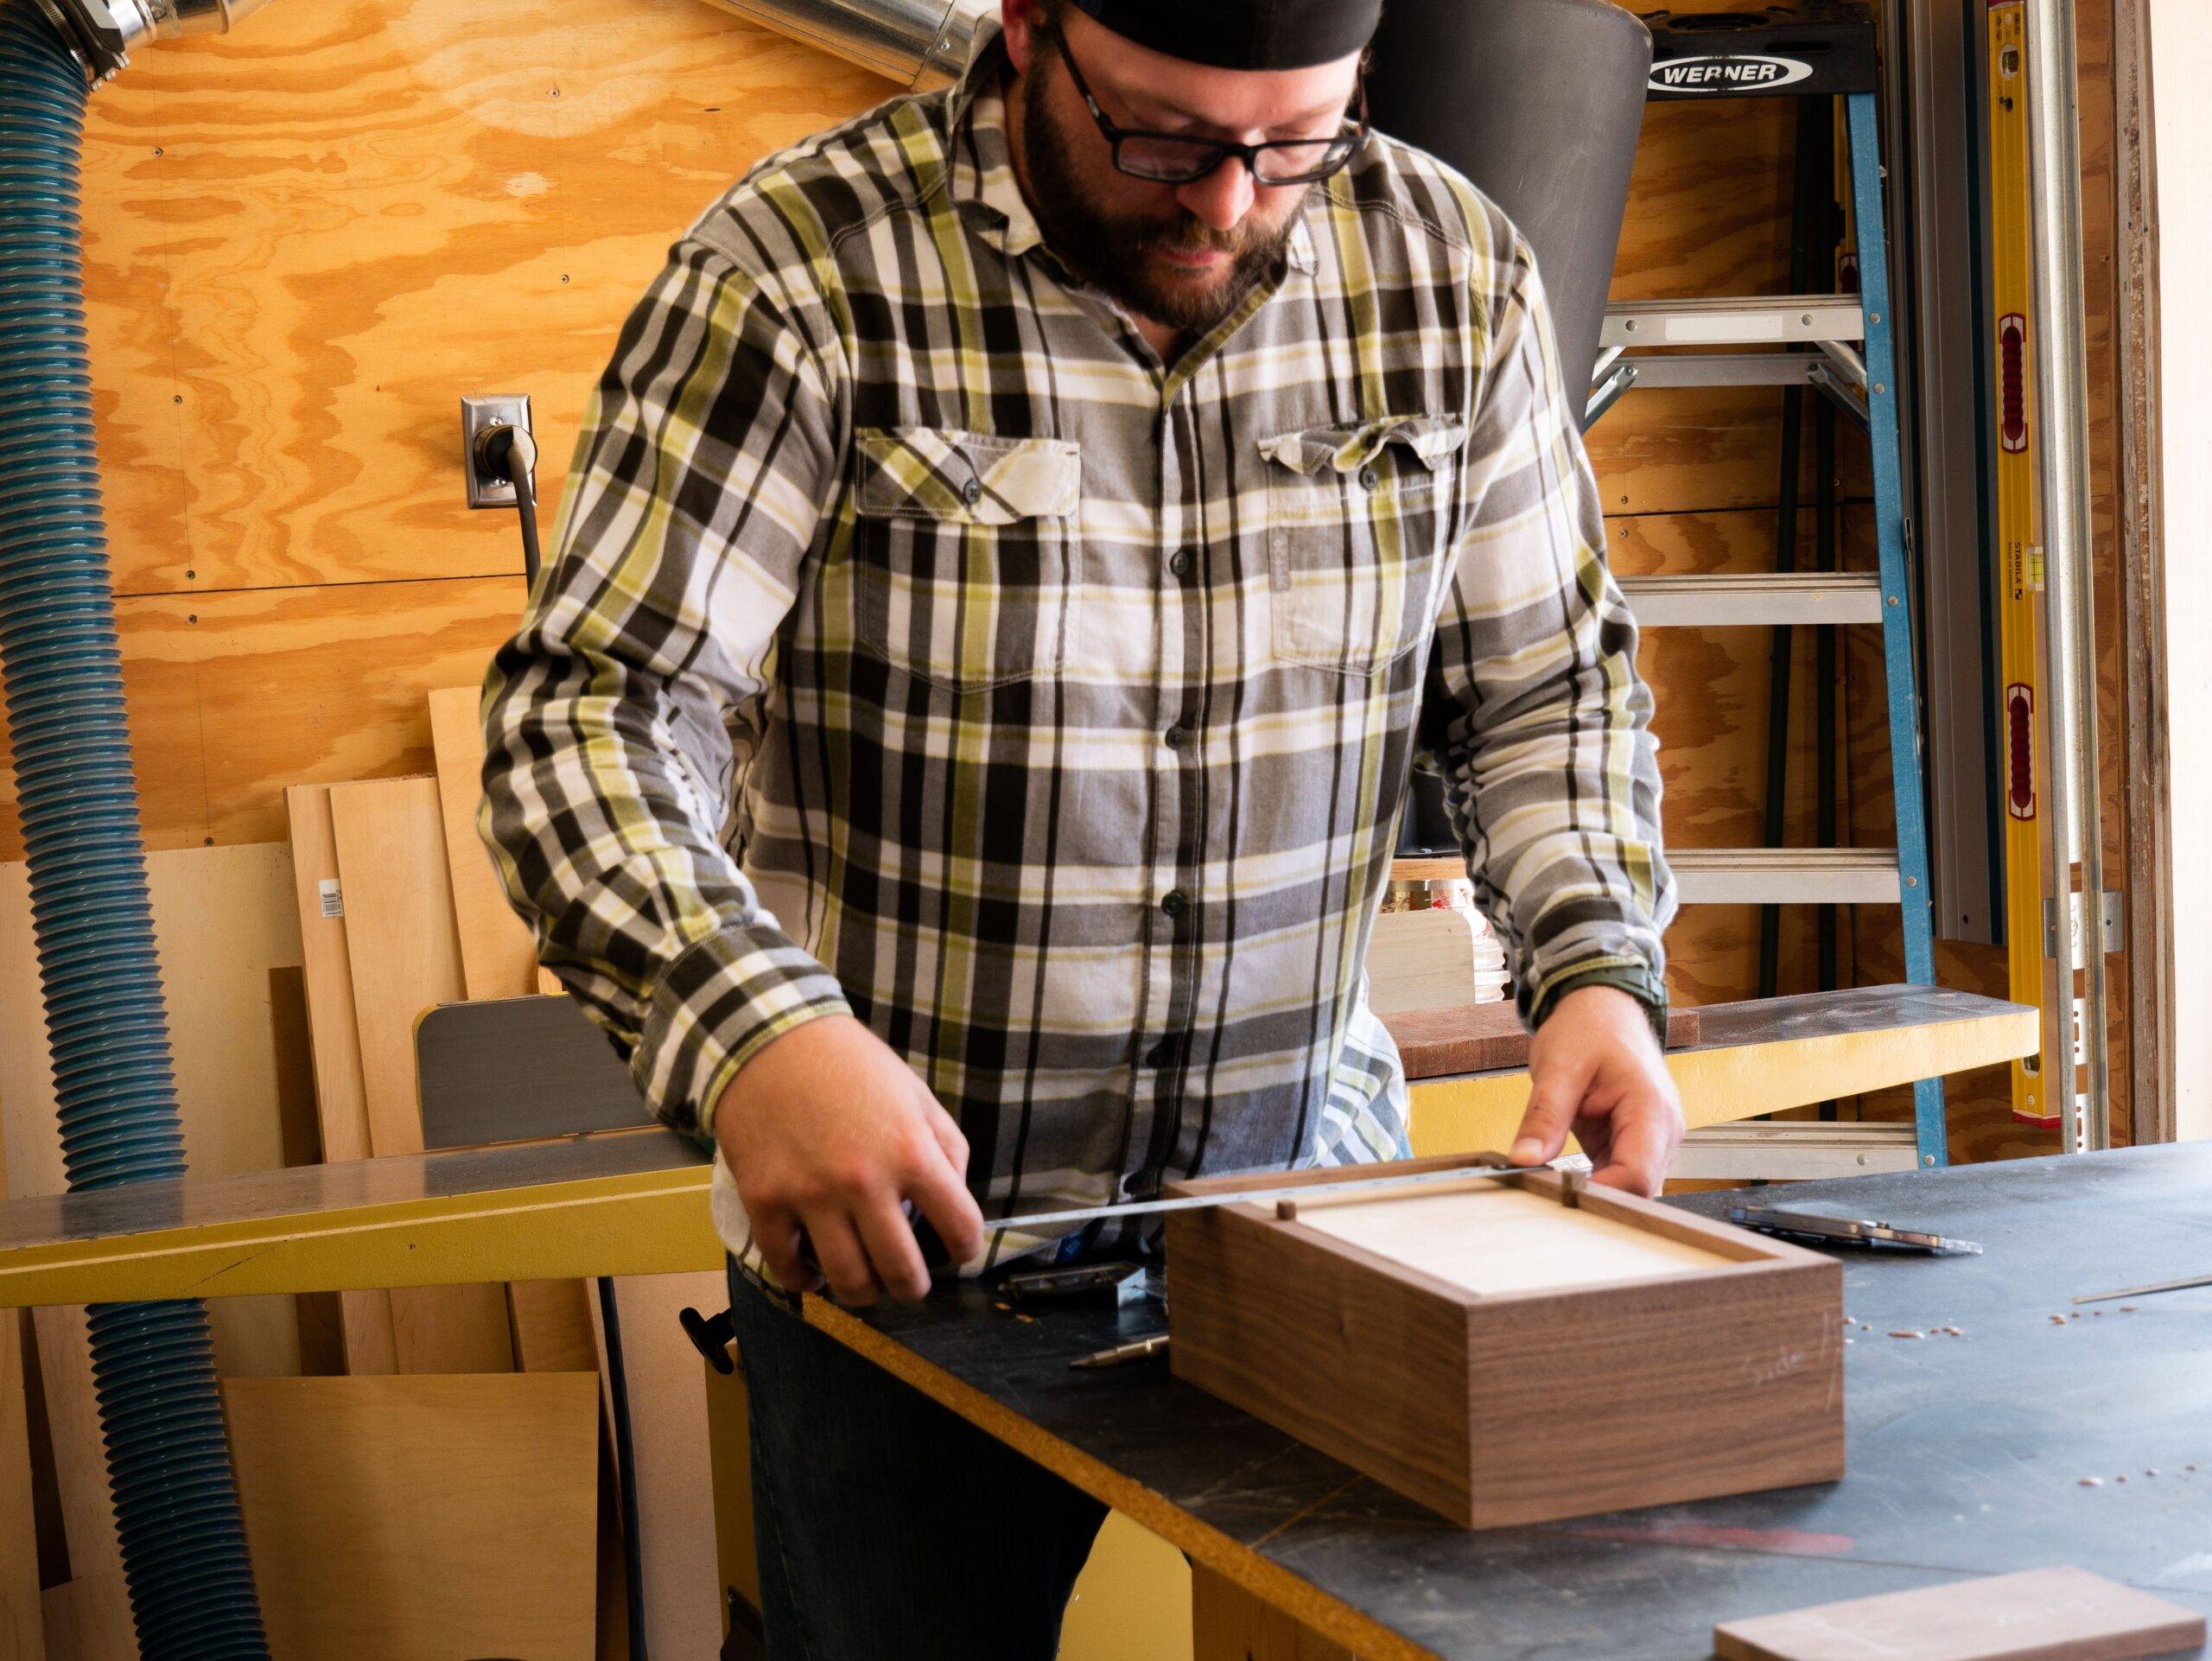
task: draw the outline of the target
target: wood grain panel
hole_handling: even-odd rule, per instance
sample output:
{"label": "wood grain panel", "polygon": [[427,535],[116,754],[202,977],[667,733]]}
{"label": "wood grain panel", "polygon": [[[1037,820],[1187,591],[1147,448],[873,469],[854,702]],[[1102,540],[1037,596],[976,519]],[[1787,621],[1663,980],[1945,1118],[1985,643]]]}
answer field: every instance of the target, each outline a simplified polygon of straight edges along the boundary
{"label": "wood grain panel", "polygon": [[1795,101],[1787,99],[1738,99],[1704,104],[1656,103],[1646,106],[1611,287],[1612,297],[1624,301],[1687,296],[1782,292],[1788,275]]}
{"label": "wood grain panel", "polygon": [[1719,1624],[1713,1630],[1713,1654],[1722,1661],[2119,1661],[2199,1651],[2206,1638],[2207,1620],[2197,1612],[2078,1569],[2060,1567],[1968,1579]]}
{"label": "wood grain panel", "polygon": [[[334,786],[329,793],[332,824],[346,908],[347,960],[352,971],[370,1150],[377,1157],[423,1151],[414,1058],[414,1026],[423,1009],[461,996],[461,971],[435,781],[425,777]],[[391,1296],[398,1366],[407,1372],[505,1371],[513,1363],[503,1289],[486,1285],[395,1290]]]}
{"label": "wood grain panel", "polygon": [[537,962],[532,938],[510,905],[475,824],[482,799],[480,775],[486,745],[478,716],[479,693],[472,687],[443,689],[432,692],[428,699],[442,830],[454,901],[454,918],[467,997],[472,1001],[529,996],[537,990]]}
{"label": "wood grain panel", "polygon": [[119,1565],[76,1575],[73,1580],[45,1588],[41,1597],[48,1661],[130,1661],[139,1654],[123,1572]]}
{"label": "wood grain panel", "polygon": [[540,442],[542,494],[556,501],[589,383],[606,361],[616,328],[677,235],[753,161],[883,99],[890,84],[699,4],[576,0],[553,15],[493,0],[345,0],[330,5],[272,8],[249,29],[146,54],[89,111],[86,191],[92,340],[120,586],[124,592],[169,592],[521,571],[513,516],[465,509],[459,465],[458,397],[480,391],[531,394]]}
{"label": "wood grain panel", "polygon": [[597,1390],[588,1373],[500,1377],[291,1378],[232,1381],[224,1391],[242,1508],[274,1661],[447,1661],[454,1656],[529,1656],[535,1661],[589,1661],[593,1655]]}
{"label": "wood grain panel", "polygon": [[[284,786],[431,772],[433,760],[425,699],[432,689],[480,678],[494,648],[516,627],[523,599],[519,585],[505,578],[130,598],[118,602],[126,691],[147,842],[154,849],[285,839]],[[0,750],[0,859],[22,857],[12,765]]]}
{"label": "wood grain panel", "polygon": [[1600,503],[1607,515],[1666,514],[1772,505],[1777,500],[1780,464],[1780,392],[1771,388],[1664,388],[1630,391],[1586,434],[1586,443],[1597,479]]}

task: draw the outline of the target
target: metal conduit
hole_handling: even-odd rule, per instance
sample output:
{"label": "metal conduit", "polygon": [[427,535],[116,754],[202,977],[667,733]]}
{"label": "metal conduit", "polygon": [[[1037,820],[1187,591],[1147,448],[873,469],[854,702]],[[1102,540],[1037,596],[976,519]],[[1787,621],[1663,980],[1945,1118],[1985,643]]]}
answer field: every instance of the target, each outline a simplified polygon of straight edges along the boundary
{"label": "metal conduit", "polygon": [[955,80],[964,67],[980,19],[997,10],[992,0],[708,0],[717,8],[844,59],[916,91],[930,90]]}
{"label": "metal conduit", "polygon": [[[2035,409],[2042,430],[2038,473],[2045,589],[2044,643],[2049,684],[2044,704],[2048,799],[2045,858],[2056,901],[2046,932],[2047,954],[2056,960],[2057,1074],[2045,1087],[2058,1097],[2064,1152],[2110,1146],[2103,862],[2094,676],[2094,583],[2089,511],[2077,63],[2073,6],[2058,0],[2031,0],[2025,10],[2033,275]],[[2086,1064],[2086,1089],[2075,1090],[2075,1055]],[[2074,968],[2083,971],[2083,996],[2074,996]]]}

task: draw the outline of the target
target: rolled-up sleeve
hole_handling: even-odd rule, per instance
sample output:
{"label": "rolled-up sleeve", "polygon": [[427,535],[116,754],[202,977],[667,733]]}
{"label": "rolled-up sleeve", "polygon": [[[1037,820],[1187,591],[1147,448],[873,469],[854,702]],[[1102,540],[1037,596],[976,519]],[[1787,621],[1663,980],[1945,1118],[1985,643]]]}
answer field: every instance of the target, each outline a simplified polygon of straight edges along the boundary
{"label": "rolled-up sleeve", "polygon": [[542,961],[618,1044],[652,1110],[677,1130],[709,1138],[715,1102],[739,1067],[772,1039],[814,1017],[848,1011],[838,982],[765,908],[722,840],[734,764],[729,730],[747,729],[771,676],[778,634],[793,607],[817,522],[841,474],[837,376],[765,280],[694,227],[630,315],[587,407],[548,563],[521,628],[497,654],[486,680],[483,833],[518,911],[536,933]]}
{"label": "rolled-up sleeve", "polygon": [[1660,833],[1661,787],[1649,689],[1636,670],[1637,627],[1606,565],[1600,500],[1580,433],[1580,401],[1562,385],[1541,282],[1528,247],[1516,237],[1497,251],[1510,269],[1473,290],[1487,317],[1491,347],[1477,387],[1468,449],[1470,519],[1442,605],[1432,667],[1432,695],[1443,716],[1432,724],[1432,747],[1446,783],[1446,801],[1482,903],[1515,958],[1522,1015],[1532,1019],[1558,986],[1594,971],[1624,971],[1661,996],[1664,960],[1661,935],[1676,905]]}

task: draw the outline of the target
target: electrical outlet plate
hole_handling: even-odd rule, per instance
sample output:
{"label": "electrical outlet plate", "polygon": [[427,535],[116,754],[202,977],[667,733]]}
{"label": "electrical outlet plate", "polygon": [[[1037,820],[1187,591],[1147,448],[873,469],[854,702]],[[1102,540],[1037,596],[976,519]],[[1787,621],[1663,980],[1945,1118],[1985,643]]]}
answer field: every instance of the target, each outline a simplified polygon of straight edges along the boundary
{"label": "electrical outlet plate", "polygon": [[499,425],[513,425],[533,436],[530,399],[527,395],[465,396],[461,399],[463,467],[469,508],[515,508],[518,504],[513,481],[503,476],[480,473],[476,460],[476,442],[480,434]]}

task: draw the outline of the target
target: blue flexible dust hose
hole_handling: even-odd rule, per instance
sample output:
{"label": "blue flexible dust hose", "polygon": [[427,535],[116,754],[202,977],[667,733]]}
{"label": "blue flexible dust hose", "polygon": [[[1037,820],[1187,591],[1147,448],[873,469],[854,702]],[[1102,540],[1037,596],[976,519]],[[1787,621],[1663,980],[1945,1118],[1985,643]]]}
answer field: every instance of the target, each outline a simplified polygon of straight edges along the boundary
{"label": "blue flexible dust hose", "polygon": [[[185,1164],[147,887],[102,517],[82,296],[78,161],[87,92],[86,78],[34,0],[0,0],[0,653],[68,1178],[73,1191],[183,1176]],[[265,1661],[268,1655],[232,1475],[204,1304],[177,1301],[92,1308],[92,1355],[125,1575],[144,1661]]]}

